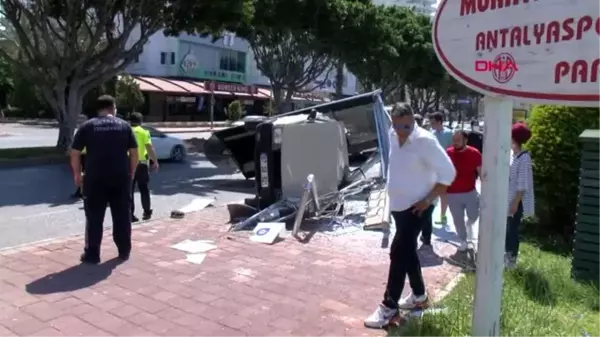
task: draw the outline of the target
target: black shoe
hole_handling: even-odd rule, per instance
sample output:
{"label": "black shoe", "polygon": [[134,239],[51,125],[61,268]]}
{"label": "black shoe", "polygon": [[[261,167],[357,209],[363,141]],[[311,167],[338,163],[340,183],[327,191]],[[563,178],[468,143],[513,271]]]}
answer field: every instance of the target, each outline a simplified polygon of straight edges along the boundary
{"label": "black shoe", "polygon": [[100,260],[99,256],[93,256],[87,253],[83,253],[80,258],[80,261],[83,263],[88,264],[92,264],[96,265],[100,263]]}
{"label": "black shoe", "polygon": [[420,238],[420,242],[421,241],[423,245],[430,246],[431,246],[431,242],[429,238],[429,240],[426,240],[422,235]]}
{"label": "black shoe", "polygon": [[136,216],[132,216],[132,220],[131,221],[132,223],[139,222],[139,220]]}
{"label": "black shoe", "polygon": [[153,211],[151,210],[147,211],[144,211],[142,218],[142,220],[147,221],[145,220],[149,220],[152,217]]}
{"label": "black shoe", "polygon": [[125,261],[129,260],[130,256],[130,253],[120,253],[118,256],[118,257],[120,260]]}
{"label": "black shoe", "polygon": [[83,197],[81,192],[77,191],[78,192],[73,193],[70,197],[73,199],[81,199]]}

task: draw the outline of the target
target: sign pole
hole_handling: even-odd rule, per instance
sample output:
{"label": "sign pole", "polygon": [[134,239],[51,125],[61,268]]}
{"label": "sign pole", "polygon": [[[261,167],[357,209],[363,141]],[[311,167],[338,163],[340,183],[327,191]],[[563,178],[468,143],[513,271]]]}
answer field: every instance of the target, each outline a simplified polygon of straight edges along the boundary
{"label": "sign pole", "polygon": [[508,195],[512,115],[513,101],[499,97],[485,96],[484,101],[484,134],[481,203],[481,215],[480,219],[476,276],[476,286],[473,310],[472,336],[500,336],[500,318],[506,227],[508,208]]}
{"label": "sign pole", "polygon": [[210,115],[210,129],[213,130],[214,122],[214,109],[215,101],[214,94],[211,90],[210,99],[209,113]]}

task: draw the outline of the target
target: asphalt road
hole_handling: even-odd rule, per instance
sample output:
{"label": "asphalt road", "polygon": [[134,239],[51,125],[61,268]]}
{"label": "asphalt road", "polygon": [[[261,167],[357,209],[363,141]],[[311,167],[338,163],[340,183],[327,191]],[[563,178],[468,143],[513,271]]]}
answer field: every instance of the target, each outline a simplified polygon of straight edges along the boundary
{"label": "asphalt road", "polygon": [[[71,173],[66,165],[49,165],[36,167],[0,170],[0,249],[46,239],[61,237],[82,233],[84,229],[84,216],[82,202],[70,200],[69,196],[74,190]],[[169,216],[171,211],[182,207],[199,197],[215,197],[217,205],[249,197],[253,192],[253,180],[247,181],[239,174],[231,174],[215,167],[206,160],[203,155],[194,154],[184,163],[162,163],[159,171],[151,175],[152,204],[155,218]],[[139,194],[135,193],[136,210],[141,210]],[[110,212],[106,212],[105,225],[111,226]]]}
{"label": "asphalt road", "polygon": [[[58,134],[58,130],[56,127],[47,125],[26,125],[14,123],[9,124],[0,124],[0,149],[7,148],[39,147],[48,146],[48,147],[56,145]],[[197,132],[193,133],[173,133],[169,135],[183,139],[198,138],[208,138],[211,133],[209,132]]]}

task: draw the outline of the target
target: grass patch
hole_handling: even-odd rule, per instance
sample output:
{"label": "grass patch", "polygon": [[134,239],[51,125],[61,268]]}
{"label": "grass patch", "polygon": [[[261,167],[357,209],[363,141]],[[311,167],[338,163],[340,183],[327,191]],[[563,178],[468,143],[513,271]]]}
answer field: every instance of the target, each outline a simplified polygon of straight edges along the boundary
{"label": "grass patch", "polygon": [[0,149],[0,160],[15,160],[33,158],[48,158],[52,157],[65,156],[65,154],[60,151],[55,147],[31,147],[27,148],[18,148]]}
{"label": "grass patch", "polygon": [[[501,335],[506,336],[600,336],[599,317],[599,292],[597,284],[581,283],[571,280],[571,259],[562,255],[545,251],[532,244],[521,244],[518,268],[504,272],[501,323]],[[465,276],[442,303],[447,309],[443,314],[425,315],[422,319],[409,322],[406,326],[389,331],[389,336],[471,336],[472,305],[475,288],[475,274]]]}

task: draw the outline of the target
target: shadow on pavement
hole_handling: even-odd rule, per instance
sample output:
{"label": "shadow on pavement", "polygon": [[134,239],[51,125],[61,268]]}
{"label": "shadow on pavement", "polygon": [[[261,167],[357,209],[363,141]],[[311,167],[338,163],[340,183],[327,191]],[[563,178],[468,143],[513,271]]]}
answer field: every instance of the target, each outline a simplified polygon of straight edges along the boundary
{"label": "shadow on pavement", "polygon": [[443,258],[439,256],[431,246],[422,245],[418,250],[419,259],[422,268],[430,267],[434,267],[443,264],[444,260]]}
{"label": "shadow on pavement", "polygon": [[[253,180],[246,181],[241,174],[236,174],[214,166],[201,154],[190,154],[184,163],[162,162],[158,172],[151,174],[150,188],[153,195],[163,195],[190,194],[198,196],[205,196],[214,190],[253,192],[254,184]],[[0,181],[0,208],[10,206],[48,204],[54,207],[78,202],[70,198],[75,189],[70,168],[66,165],[46,165],[42,166],[14,169],[8,169],[0,170],[2,177]]]}
{"label": "shadow on pavement", "polygon": [[449,242],[458,242],[459,240],[458,235],[447,225],[442,225],[441,229],[440,227],[433,226],[433,233],[435,237],[436,237],[438,241]]}
{"label": "shadow on pavement", "polygon": [[122,263],[122,260],[115,258],[95,266],[91,265],[81,264],[74,266],[59,272],[47,275],[26,285],[26,291],[30,294],[42,295],[63,292],[69,292],[89,287],[94,285],[108,278],[116,267]]}

